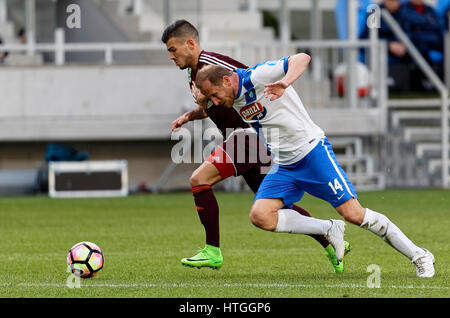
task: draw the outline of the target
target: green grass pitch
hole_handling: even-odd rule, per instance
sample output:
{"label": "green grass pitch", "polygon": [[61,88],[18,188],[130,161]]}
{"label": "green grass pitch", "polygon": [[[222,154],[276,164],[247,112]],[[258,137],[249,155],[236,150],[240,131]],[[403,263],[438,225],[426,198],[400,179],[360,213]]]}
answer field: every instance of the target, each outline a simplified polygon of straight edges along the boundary
{"label": "green grass pitch", "polygon": [[[197,249],[204,246],[204,232],[197,215],[191,193],[151,195],[135,195],[124,198],[78,199],[52,199],[45,197],[0,197],[0,269],[0,297],[87,297],[204,298],[241,298],[338,298],[342,297],[393,298],[438,298],[450,296],[450,192],[442,190],[390,190],[379,192],[360,192],[359,197],[363,205],[387,215],[417,244],[427,248],[434,253],[436,260],[436,276],[430,279],[416,278],[414,267],[408,260],[376,236],[351,224],[347,224],[346,239],[352,244],[352,252],[345,258],[346,268],[344,274],[334,274],[321,246],[308,236],[266,232],[255,227],[249,222],[248,213],[254,196],[250,193],[216,193],[220,207],[221,239],[224,266],[219,270],[186,268],[180,264],[180,259],[194,255]],[[97,276],[91,279],[81,280],[81,288],[67,288],[66,281],[70,274],[66,272],[66,255],[70,247],[80,241],[93,241],[102,248],[105,256],[105,266]],[[327,203],[307,195],[299,203],[316,217],[325,219],[341,217]],[[380,266],[380,288],[369,288],[366,283],[371,273],[366,270],[371,263]]]}

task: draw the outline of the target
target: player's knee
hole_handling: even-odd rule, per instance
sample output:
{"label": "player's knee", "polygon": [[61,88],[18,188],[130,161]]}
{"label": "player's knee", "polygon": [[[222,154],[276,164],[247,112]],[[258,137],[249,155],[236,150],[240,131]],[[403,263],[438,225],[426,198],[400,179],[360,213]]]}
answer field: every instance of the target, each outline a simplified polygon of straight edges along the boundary
{"label": "player's knee", "polygon": [[264,216],[264,214],[256,212],[257,211],[252,210],[249,216],[251,223],[257,227],[265,230],[269,230],[270,229],[266,229],[266,220]]}
{"label": "player's knee", "polygon": [[191,187],[200,185],[209,184],[208,179],[202,169],[198,169],[194,171],[189,179],[189,180]]}
{"label": "player's knee", "polygon": [[214,185],[221,180],[221,178],[220,174],[216,168],[212,165],[208,164],[203,164],[193,172],[189,180],[191,187],[201,185]]}
{"label": "player's knee", "polygon": [[362,223],[364,219],[364,211],[359,209],[350,209],[352,210],[348,210],[343,213],[342,214],[345,220],[351,223],[358,225],[362,224]]}
{"label": "player's knee", "polygon": [[191,187],[199,185],[201,185],[201,178],[199,177],[199,173],[195,172],[194,172],[189,179],[189,180]]}
{"label": "player's knee", "polygon": [[362,224],[364,219],[365,209],[361,206],[357,200],[353,199],[352,199],[343,204],[337,208],[337,211],[343,216],[345,220],[349,222],[357,225],[361,225]]}
{"label": "player's knee", "polygon": [[253,225],[264,230],[269,231],[274,231],[276,227],[276,220],[272,217],[272,213],[271,212],[264,209],[253,207],[250,212],[249,218]]}

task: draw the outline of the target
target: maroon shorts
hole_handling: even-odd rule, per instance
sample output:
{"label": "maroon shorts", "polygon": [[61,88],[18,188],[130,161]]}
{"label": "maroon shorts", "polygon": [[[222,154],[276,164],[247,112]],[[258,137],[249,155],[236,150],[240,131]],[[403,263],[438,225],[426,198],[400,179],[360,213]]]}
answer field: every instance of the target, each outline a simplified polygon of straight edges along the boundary
{"label": "maroon shorts", "polygon": [[206,160],[212,163],[218,170],[223,180],[231,176],[237,176],[242,175],[251,189],[255,192],[266,175],[269,171],[272,163],[270,152],[258,136],[253,130],[245,129],[235,130],[222,144],[217,146],[215,150]]}

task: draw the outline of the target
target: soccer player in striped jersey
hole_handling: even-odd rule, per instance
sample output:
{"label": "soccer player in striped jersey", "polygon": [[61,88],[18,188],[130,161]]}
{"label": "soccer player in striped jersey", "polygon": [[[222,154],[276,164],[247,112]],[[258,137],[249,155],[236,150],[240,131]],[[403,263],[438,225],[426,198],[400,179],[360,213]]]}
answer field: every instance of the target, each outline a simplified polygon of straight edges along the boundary
{"label": "soccer player in striped jersey", "polygon": [[[370,231],[379,236],[413,263],[418,277],[434,277],[434,255],[427,250],[416,245],[389,219],[385,215],[361,206],[354,188],[337,161],[330,144],[322,129],[311,120],[299,96],[291,85],[305,72],[310,61],[308,54],[300,53],[279,60],[265,62],[250,68],[231,71],[218,65],[211,65],[203,68],[197,73],[196,84],[204,96],[212,100],[214,104],[235,109],[245,121],[255,127],[266,141],[274,156],[274,164],[257,191],[250,213],[250,219],[255,226],[268,231],[306,234],[325,235],[333,226],[333,222],[305,217],[288,208],[301,199],[305,191],[330,203],[347,221]],[[339,245],[334,246],[336,255],[339,260],[344,256],[345,244],[341,240]]]}
{"label": "soccer player in striped jersey", "polygon": [[[165,43],[171,60],[181,69],[187,69],[190,88],[197,106],[196,108],[183,114],[172,123],[172,130],[176,130],[187,122],[208,117],[213,121],[221,132],[225,141],[217,147],[213,153],[192,174],[190,181],[197,211],[206,233],[206,245],[197,255],[180,260],[183,265],[198,267],[207,267],[218,268],[222,266],[223,260],[220,248],[219,209],[217,201],[212,190],[212,186],[225,179],[232,176],[242,176],[252,191],[256,193],[272,163],[270,153],[258,137],[254,129],[239,116],[234,110],[216,106],[202,95],[195,85],[196,73],[206,65],[219,65],[231,70],[247,66],[227,56],[213,52],[206,52],[200,48],[198,32],[194,26],[185,20],[178,20],[166,28],[160,40]],[[326,235],[310,235],[325,248],[325,253],[331,262],[336,273],[342,272],[344,268],[344,262],[338,261],[335,255],[333,246],[328,240]],[[249,149],[256,149],[256,153],[263,154],[252,161],[248,158]],[[293,209],[300,215],[311,216],[306,210],[294,205]],[[238,158],[241,153],[246,153],[245,161]],[[345,241],[347,253],[350,249],[350,245]],[[262,168],[266,168],[266,172],[261,172]],[[245,139],[245,144],[239,141]]]}

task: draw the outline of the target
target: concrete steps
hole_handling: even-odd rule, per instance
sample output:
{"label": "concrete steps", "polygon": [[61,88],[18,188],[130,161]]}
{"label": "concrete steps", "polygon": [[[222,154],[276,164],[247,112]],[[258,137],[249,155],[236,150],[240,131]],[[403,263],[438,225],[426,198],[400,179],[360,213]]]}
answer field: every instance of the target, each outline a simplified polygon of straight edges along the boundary
{"label": "concrete steps", "polygon": [[390,111],[390,125],[388,141],[389,155],[388,161],[391,172],[387,181],[388,185],[399,186],[419,186],[423,187],[436,186],[441,186],[441,169],[442,165],[441,158],[441,127],[442,117],[440,106],[436,104],[428,107],[414,104],[412,108],[406,109],[402,105],[398,108],[393,107]]}

